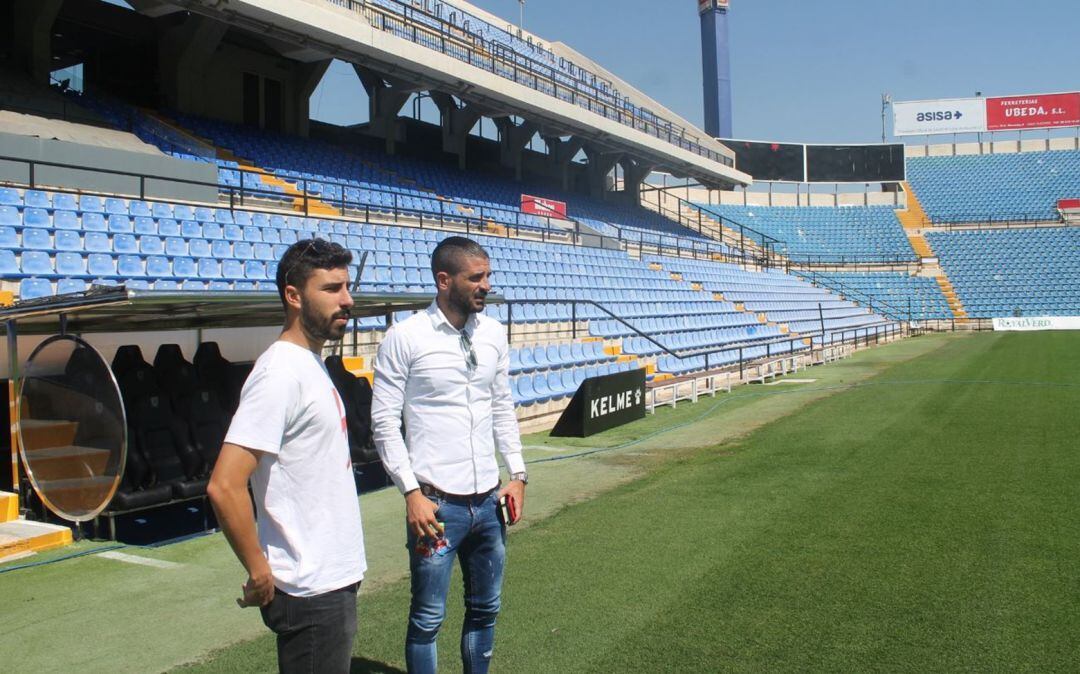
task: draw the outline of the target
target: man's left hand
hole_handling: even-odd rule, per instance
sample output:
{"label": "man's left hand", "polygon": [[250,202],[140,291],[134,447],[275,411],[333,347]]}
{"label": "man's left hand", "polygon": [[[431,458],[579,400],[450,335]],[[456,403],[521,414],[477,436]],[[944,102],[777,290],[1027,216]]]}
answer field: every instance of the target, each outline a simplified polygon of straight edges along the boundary
{"label": "man's left hand", "polygon": [[525,503],[525,495],[526,487],[525,483],[519,480],[512,480],[499,491],[498,497],[507,495],[514,499],[517,506],[517,518],[515,522],[519,521],[523,518]]}

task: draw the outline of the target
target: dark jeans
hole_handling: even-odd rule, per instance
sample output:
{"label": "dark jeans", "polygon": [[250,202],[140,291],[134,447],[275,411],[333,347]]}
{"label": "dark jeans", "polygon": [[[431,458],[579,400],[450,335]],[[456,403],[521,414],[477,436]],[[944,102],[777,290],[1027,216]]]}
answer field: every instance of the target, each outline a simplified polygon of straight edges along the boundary
{"label": "dark jeans", "polygon": [[311,597],[296,597],[275,589],[274,599],[266,606],[261,608],[263,621],[277,636],[278,667],[281,674],[306,673],[333,674],[350,672],[353,641],[357,630],[357,583],[340,589]]}
{"label": "dark jeans", "polygon": [[493,652],[495,624],[499,609],[505,557],[505,532],[496,515],[497,493],[493,492],[470,497],[429,497],[437,507],[437,517],[446,527],[442,539],[418,539],[414,533],[408,533],[412,597],[406,641],[406,660],[408,672],[415,674],[433,674],[437,668],[436,638],[443,621],[454,558],[459,559],[465,587],[465,613],[460,648],[464,672],[471,674],[485,674],[488,670]]}

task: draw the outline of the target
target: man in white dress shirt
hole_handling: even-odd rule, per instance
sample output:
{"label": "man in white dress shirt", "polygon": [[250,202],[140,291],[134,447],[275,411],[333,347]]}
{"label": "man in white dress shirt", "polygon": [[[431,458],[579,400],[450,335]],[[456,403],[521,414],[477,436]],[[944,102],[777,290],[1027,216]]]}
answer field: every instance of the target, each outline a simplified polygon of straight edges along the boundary
{"label": "man in white dress shirt", "polygon": [[[436,300],[427,309],[389,328],[379,349],[375,364],[372,410],[372,427],[377,448],[388,473],[405,496],[412,597],[406,640],[406,661],[409,672],[435,672],[437,667],[436,638],[443,621],[454,556],[460,561],[465,588],[465,613],[460,652],[465,672],[487,672],[492,655],[505,558],[505,527],[497,517],[498,501],[504,495],[515,502],[519,517],[524,505],[527,479],[509,381],[509,347],[503,325],[482,313],[490,288],[490,256],[477,242],[461,237],[448,237],[434,249],[431,265],[437,288]],[[511,479],[502,489],[496,451],[500,454]]]}

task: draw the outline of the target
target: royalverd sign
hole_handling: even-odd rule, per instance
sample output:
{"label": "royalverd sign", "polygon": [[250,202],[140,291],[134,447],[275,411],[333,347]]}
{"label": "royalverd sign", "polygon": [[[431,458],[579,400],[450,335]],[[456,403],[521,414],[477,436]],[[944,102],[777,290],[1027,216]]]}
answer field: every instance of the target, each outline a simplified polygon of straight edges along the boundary
{"label": "royalverd sign", "polygon": [[995,331],[1031,331],[1054,330],[1080,330],[1080,316],[1067,316],[1065,317],[1005,317],[993,319],[993,326]]}

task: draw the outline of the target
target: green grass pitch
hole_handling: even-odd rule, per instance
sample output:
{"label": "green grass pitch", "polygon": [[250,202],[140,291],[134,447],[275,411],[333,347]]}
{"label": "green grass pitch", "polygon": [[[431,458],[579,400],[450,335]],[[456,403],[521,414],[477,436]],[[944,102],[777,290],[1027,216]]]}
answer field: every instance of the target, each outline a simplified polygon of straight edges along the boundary
{"label": "green grass pitch", "polygon": [[[852,359],[799,373],[816,383],[745,387],[584,441],[529,438],[531,460],[592,448],[615,448],[586,458],[535,464],[530,523],[510,537],[503,612],[498,623],[494,672],[787,670],[900,671],[1076,670],[1080,660],[1080,432],[1080,333],[1038,333],[922,337],[860,354]],[[361,594],[355,671],[395,671],[403,666],[402,644],[408,601],[404,547],[390,532],[400,527],[400,503],[389,494],[364,506],[370,546],[388,539],[379,573]],[[184,671],[273,671],[274,643],[248,611],[239,644],[190,654]],[[219,535],[203,539],[185,556],[189,575],[225,602],[242,579]],[[444,671],[459,670],[460,586],[456,583],[439,647]],[[87,569],[94,561],[73,560],[46,567],[0,575],[0,592],[42,580],[63,567]],[[240,610],[205,608],[221,630]],[[124,661],[123,651],[88,663],[91,670]],[[158,620],[169,621],[168,598],[161,597]],[[150,668],[167,668],[176,655]],[[57,646],[76,648],[68,638]]]}

